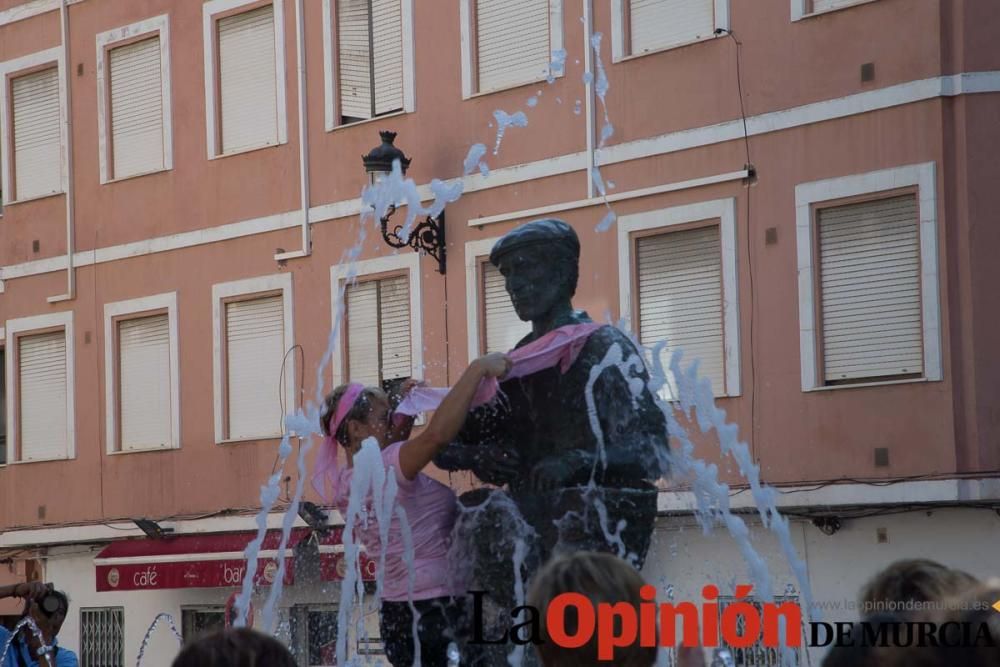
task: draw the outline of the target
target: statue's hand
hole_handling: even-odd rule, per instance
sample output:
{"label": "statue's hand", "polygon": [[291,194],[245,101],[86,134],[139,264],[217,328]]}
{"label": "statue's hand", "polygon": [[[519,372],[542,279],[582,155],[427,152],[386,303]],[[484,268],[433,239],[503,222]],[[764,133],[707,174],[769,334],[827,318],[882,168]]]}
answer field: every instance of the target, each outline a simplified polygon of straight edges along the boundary
{"label": "statue's hand", "polygon": [[574,461],[569,460],[569,456],[560,456],[558,457],[550,457],[541,461],[535,465],[530,474],[529,484],[531,489],[536,492],[544,492],[564,488],[577,471],[577,467]]}
{"label": "statue's hand", "polygon": [[509,448],[490,446],[482,447],[477,460],[476,474],[484,481],[492,484],[503,485],[516,478],[520,470],[521,458],[517,451]]}

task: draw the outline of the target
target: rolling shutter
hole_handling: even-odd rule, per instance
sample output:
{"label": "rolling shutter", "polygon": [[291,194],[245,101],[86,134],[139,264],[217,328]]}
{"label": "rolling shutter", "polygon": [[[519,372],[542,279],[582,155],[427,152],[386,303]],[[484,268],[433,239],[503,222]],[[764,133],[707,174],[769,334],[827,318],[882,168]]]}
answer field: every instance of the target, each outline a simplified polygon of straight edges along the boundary
{"label": "rolling shutter", "polygon": [[923,369],[918,208],[915,194],[821,210],[818,217],[821,282],[822,332],[825,381],[833,381],[921,373]]}
{"label": "rolling shutter", "polygon": [[19,460],[26,461],[65,458],[68,454],[67,400],[68,402],[66,339],[65,330],[21,337],[18,341],[19,390],[20,424],[20,451]]}
{"label": "rolling shutter", "polygon": [[663,358],[664,368],[669,369],[670,354],[678,348],[684,351],[683,366],[699,359],[699,376],[710,378],[715,396],[725,394],[724,335],[723,318],[720,235],[718,225],[640,238],[637,243],[637,255],[640,341],[645,346],[652,346],[663,340],[667,341]]}
{"label": "rolling shutter", "polygon": [[412,375],[411,356],[410,305],[409,280],[408,276],[397,276],[379,281],[379,297],[380,325],[379,335],[381,347],[381,377],[383,381],[392,379],[407,378]]}
{"label": "rolling shutter", "polygon": [[630,0],[630,22],[631,54],[638,54],[648,51],[685,43],[712,36],[715,26],[713,0]]}
{"label": "rolling shutter", "polygon": [[[403,59],[402,12],[400,0],[342,0],[339,4],[338,25],[341,115],[350,118],[367,119],[379,115],[403,109]],[[372,86],[374,82],[374,111],[372,107]]]}
{"label": "rolling shutter", "polygon": [[62,191],[61,179],[62,169],[58,68],[53,68],[13,79],[12,84],[13,132],[15,180],[15,199],[24,200]]}
{"label": "rolling shutter", "polygon": [[281,295],[226,303],[226,326],[229,439],[276,436],[283,432],[283,416],[279,398],[282,386],[281,367],[285,349],[283,299]]}
{"label": "rolling shutter", "polygon": [[410,377],[412,373],[409,280],[407,275],[357,283],[347,288],[347,318],[348,380],[378,387],[382,381]]}
{"label": "rolling shutter", "polygon": [[159,170],[164,167],[164,139],[162,86],[159,36],[110,50],[109,54],[113,177],[117,178]]}
{"label": "rolling shutter", "polygon": [[276,144],[278,140],[278,125],[275,44],[273,6],[269,5],[255,10],[218,20],[219,67],[221,106],[222,153],[229,153],[261,146]]}
{"label": "rolling shutter", "polygon": [[163,314],[154,316],[121,321],[118,328],[119,362],[119,387],[120,449],[124,451],[170,446],[172,442],[172,399],[170,379],[170,354],[168,316]]}
{"label": "rolling shutter", "polygon": [[505,279],[498,269],[489,262],[483,262],[483,296],[485,320],[484,326],[485,336],[485,352],[509,352],[523,338],[531,332],[531,323],[522,321],[517,315],[505,287]]}
{"label": "rolling shutter", "polygon": [[546,77],[551,56],[548,0],[476,0],[476,18],[478,90],[482,92],[532,82]]}
{"label": "rolling shutter", "polygon": [[812,0],[812,12],[814,13],[838,8],[858,3],[860,0]]}

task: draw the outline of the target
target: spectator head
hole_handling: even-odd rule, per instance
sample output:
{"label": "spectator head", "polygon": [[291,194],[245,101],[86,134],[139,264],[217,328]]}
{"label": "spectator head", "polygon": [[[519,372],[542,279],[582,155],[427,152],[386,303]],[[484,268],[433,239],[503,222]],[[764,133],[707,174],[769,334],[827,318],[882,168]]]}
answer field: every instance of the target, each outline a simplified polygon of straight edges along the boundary
{"label": "spectator head", "polygon": [[247,628],[228,629],[207,635],[187,645],[173,661],[172,667],[296,667],[296,662],[287,648],[275,638]]}
{"label": "spectator head", "polygon": [[56,590],[50,588],[41,600],[27,600],[23,615],[30,615],[44,635],[50,639],[57,636],[66,618],[69,608],[69,598],[64,592]]}
{"label": "spectator head", "polygon": [[866,616],[877,613],[897,613],[906,612],[906,603],[919,603],[940,601],[960,594],[979,583],[974,577],[960,570],[951,569],[937,562],[925,559],[908,559],[894,562],[877,574],[862,588],[860,596],[862,614]]}
{"label": "spectator head", "polygon": [[[585,667],[612,664],[625,667],[650,667],[656,661],[656,647],[640,647],[638,642],[615,650],[613,663],[598,660],[596,632],[588,643],[577,649],[562,648],[549,639],[545,624],[549,604],[557,596],[564,593],[579,593],[589,599],[596,609],[599,603],[615,604],[623,602],[635,606],[637,616],[641,602],[640,590],[646,583],[634,568],[621,559],[606,553],[579,552],[566,556],[555,557],[539,570],[532,581],[528,595],[528,604],[539,610],[544,643],[535,646],[544,667]],[[563,623],[568,635],[575,635],[578,620],[574,608],[569,607]]]}

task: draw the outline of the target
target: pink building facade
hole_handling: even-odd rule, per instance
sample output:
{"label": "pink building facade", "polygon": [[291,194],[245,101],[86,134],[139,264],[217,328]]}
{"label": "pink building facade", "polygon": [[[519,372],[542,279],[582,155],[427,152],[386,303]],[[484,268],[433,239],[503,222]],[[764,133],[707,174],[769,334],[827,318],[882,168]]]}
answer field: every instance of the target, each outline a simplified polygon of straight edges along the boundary
{"label": "pink building facade", "polygon": [[[687,9],[635,0],[429,3],[415,0],[212,0],[206,1],[0,0],[0,117],[3,206],[0,215],[0,344],[3,353],[4,445],[0,468],[0,558],[23,576],[27,560],[68,592],[82,611],[67,622],[64,641],[75,647],[123,619],[121,649],[129,661],[157,610],[213,623],[232,586],[98,592],[96,569],[109,542],[143,536],[131,521],[148,517],[182,535],[251,531],[261,488],[275,466],[284,415],[315,400],[318,372],[338,308],[347,313],[321,381],[384,381],[413,375],[444,386],[483,351],[509,348],[523,334],[486,259],[493,241],[521,222],[554,215],[574,225],[582,240],[581,274],[575,304],[600,321],[623,321],[646,344],[665,338],[695,357],[768,483],[779,487],[816,599],[848,598],[875,569],[900,556],[928,555],[985,576],[998,543],[996,503],[1000,501],[1000,322],[993,292],[1000,279],[996,153],[1000,150],[1000,13],[973,0],[692,0]],[[461,180],[465,193],[446,208],[447,273],[430,257],[389,249],[370,226],[353,268],[344,261],[359,238],[364,154],[378,143],[378,130],[394,130],[426,205],[434,178]],[[745,571],[726,536],[691,530],[693,502],[680,485],[665,490],[648,579],[696,595],[707,578],[725,582]],[[336,581],[323,586],[289,585],[281,619],[291,641],[308,647],[309,614],[332,613]],[[695,438],[695,455],[718,463],[738,509],[752,504],[712,435]],[[754,526],[780,592],[799,587],[765,530]],[[528,123],[497,136],[495,111],[524,112]],[[462,162],[476,142],[487,145],[483,169]],[[282,486],[283,503],[299,479],[290,459]],[[559,48],[568,53],[562,71],[549,65]],[[606,231],[597,229],[610,208],[618,218]],[[477,482],[454,474],[456,489]]]}

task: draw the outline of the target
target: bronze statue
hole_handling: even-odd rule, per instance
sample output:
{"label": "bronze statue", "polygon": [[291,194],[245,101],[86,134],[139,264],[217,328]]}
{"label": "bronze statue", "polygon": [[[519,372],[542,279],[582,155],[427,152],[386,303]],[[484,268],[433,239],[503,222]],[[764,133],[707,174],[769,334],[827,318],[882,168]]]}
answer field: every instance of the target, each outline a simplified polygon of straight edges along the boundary
{"label": "bronze statue", "polygon": [[[515,603],[513,559],[522,540],[523,580],[555,553],[582,549],[613,552],[640,567],[648,550],[656,512],[657,491],[653,482],[666,472],[667,436],[665,418],[647,386],[649,378],[640,353],[626,334],[611,326],[602,326],[591,332],[573,365],[563,374],[558,366],[500,384],[505,400],[472,411],[458,439],[435,462],[446,470],[470,470],[481,480],[508,490],[478,489],[461,496],[465,513],[457,528],[456,549],[462,564],[471,568],[475,586],[486,590],[500,607]],[[580,245],[575,231],[563,221],[551,219],[525,223],[504,236],[493,248],[489,259],[501,272],[518,317],[532,323],[532,332],[518,343],[517,349],[562,326],[592,322],[586,313],[571,308],[578,277]],[[588,408],[588,385],[594,368],[602,369],[592,383],[592,415]]]}

